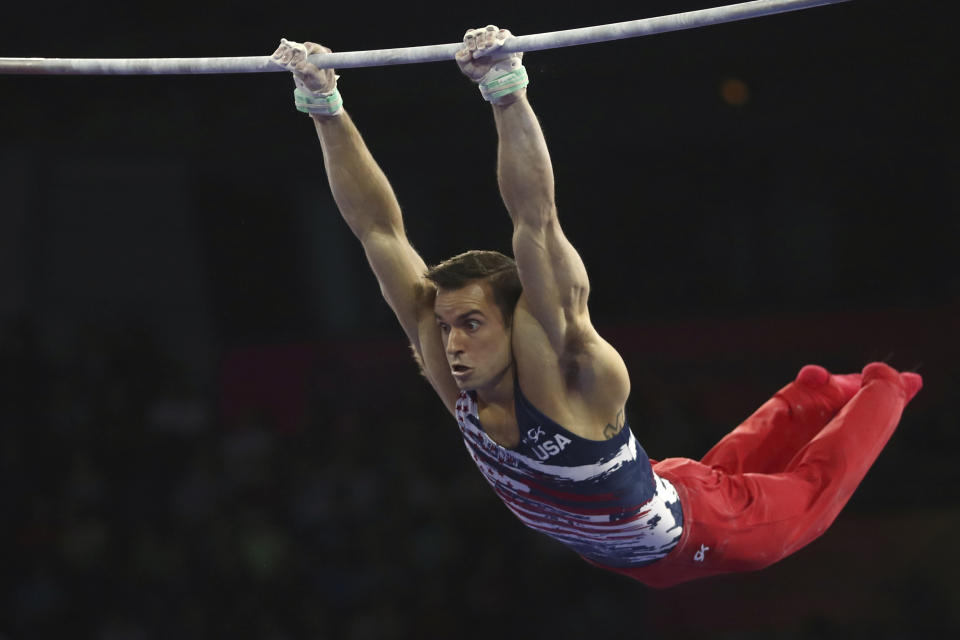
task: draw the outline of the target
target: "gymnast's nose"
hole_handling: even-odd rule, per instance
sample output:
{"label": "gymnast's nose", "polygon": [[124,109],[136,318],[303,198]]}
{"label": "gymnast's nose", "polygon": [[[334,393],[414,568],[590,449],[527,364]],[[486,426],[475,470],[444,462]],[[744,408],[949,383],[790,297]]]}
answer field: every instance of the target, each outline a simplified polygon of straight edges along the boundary
{"label": "gymnast's nose", "polygon": [[447,340],[446,349],[447,353],[452,356],[464,353],[464,348],[463,331],[458,328],[454,327],[450,329]]}

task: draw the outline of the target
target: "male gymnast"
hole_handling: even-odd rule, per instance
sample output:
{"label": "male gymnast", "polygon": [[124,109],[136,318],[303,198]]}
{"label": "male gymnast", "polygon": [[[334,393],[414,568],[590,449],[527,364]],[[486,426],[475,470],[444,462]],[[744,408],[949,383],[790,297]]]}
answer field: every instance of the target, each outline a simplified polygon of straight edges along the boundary
{"label": "male gymnast", "polygon": [[543,134],[526,95],[528,80],[521,53],[505,54],[500,49],[511,33],[492,26],[467,31],[455,58],[462,72],[479,86],[482,97],[491,104],[499,139],[498,178],[501,195],[512,221],[514,259],[493,251],[470,251],[428,268],[406,237],[397,198],[342,105],[333,70],[320,70],[305,57],[330,50],[313,43],[282,42],[271,59],[294,73],[296,108],[311,115],[319,137],[328,178],[339,211],[362,245],[385,298],[404,329],[421,370],[459,425],[467,450],[496,493],[523,523],[565,544],[590,563],[660,588],[701,577],[764,568],[815,540],[834,521],[895,429],[904,408],[923,384],[918,374],[897,372],[883,363],[868,364],[861,374],[832,375],[822,367],[810,365],[698,461],[679,457],[651,462],[626,422],[625,406],[631,386],[624,360],[593,328],[587,306],[589,284],[584,264],[560,227],[555,206],[553,172]]}

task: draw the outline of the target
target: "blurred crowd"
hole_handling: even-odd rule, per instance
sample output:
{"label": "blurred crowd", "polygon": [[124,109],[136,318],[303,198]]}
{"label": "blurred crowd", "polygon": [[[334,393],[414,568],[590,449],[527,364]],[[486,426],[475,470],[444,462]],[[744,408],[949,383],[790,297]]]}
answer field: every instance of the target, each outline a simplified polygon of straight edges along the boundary
{"label": "blurred crowd", "polygon": [[0,485],[5,557],[0,590],[0,638],[86,637],[107,640],[178,637],[342,638],[442,637],[473,613],[478,624],[506,595],[495,579],[511,571],[509,547],[522,551],[524,544],[466,458],[449,416],[425,391],[411,361],[401,380],[372,379],[369,389],[313,388],[301,425],[277,430],[269,411],[249,409],[225,422],[218,418],[212,390],[191,387],[140,327],[86,328],[74,352],[55,359],[46,355],[29,320],[8,327],[2,342]]}
{"label": "blurred crowd", "polygon": [[[508,629],[507,635],[585,637],[600,624],[612,632],[624,631],[647,613],[670,638],[668,600],[625,579],[592,569],[556,544],[523,529],[494,497],[466,456],[455,425],[403,352],[377,367],[353,366],[314,348],[300,413],[282,426],[270,405],[194,382],[136,325],[85,328],[57,355],[46,352],[34,324],[26,319],[7,325],[0,341],[0,501],[4,555],[0,592],[0,639],[88,637],[100,640],[171,638],[399,638],[488,637],[493,629]],[[634,374],[635,396],[653,414],[683,403],[641,369]],[[687,440],[691,456],[716,436],[708,427],[699,437],[683,425],[691,417],[675,410],[670,416],[635,413],[633,421],[674,421],[673,444]],[[820,637],[842,637],[846,630],[818,621]],[[776,637],[806,637],[802,619]],[[283,373],[268,367],[258,373],[265,381]]]}
{"label": "blurred crowd", "polygon": [[[209,390],[187,388],[144,331],[129,327],[108,332],[88,329],[69,358],[54,360],[45,357],[31,324],[24,321],[3,335],[1,490],[4,509],[3,631],[12,637],[92,637],[105,639],[171,637],[389,637],[445,623],[443,567],[453,572],[470,547],[454,528],[471,524],[475,535],[482,535],[483,522],[473,522],[469,507],[481,486],[465,466],[450,470],[449,456],[433,455],[433,448],[458,445],[451,430],[428,430],[424,414],[443,418],[430,408],[409,406],[423,394],[380,394],[376,402],[311,405],[307,422],[291,433],[278,432],[266,414],[251,409],[228,424],[218,422]],[[463,594],[482,601],[482,594]]]}

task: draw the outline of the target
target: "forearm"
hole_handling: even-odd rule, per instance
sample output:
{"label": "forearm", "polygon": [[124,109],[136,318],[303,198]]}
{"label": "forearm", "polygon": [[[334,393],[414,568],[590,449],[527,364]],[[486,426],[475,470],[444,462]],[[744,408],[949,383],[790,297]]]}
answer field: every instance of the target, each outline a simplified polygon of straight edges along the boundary
{"label": "forearm", "polygon": [[515,225],[522,223],[540,226],[555,215],[554,179],[551,161],[540,125],[526,97],[526,91],[522,90],[493,106],[494,115],[499,138],[498,163],[498,179],[502,197]]}
{"label": "forearm", "polygon": [[402,231],[402,221],[399,206],[389,182],[367,148],[359,132],[347,113],[336,116],[312,116],[320,140],[327,174],[332,193],[342,215],[356,236],[362,240],[373,230]]}

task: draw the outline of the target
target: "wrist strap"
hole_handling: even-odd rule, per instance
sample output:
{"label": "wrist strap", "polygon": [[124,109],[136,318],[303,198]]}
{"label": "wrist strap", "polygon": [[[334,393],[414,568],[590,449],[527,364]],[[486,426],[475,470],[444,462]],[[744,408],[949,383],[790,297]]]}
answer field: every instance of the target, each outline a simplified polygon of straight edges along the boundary
{"label": "wrist strap", "polygon": [[294,89],[295,105],[298,111],[311,114],[334,115],[340,115],[342,112],[342,99],[338,89],[334,88],[333,92],[327,93],[311,93],[298,88]]}
{"label": "wrist strap", "polygon": [[519,65],[506,73],[489,80],[485,77],[479,85],[480,93],[487,102],[495,103],[505,96],[527,87],[529,83],[527,71],[523,65]]}

